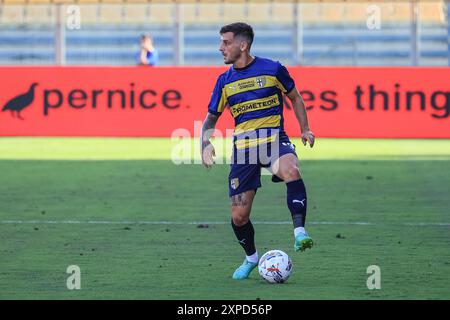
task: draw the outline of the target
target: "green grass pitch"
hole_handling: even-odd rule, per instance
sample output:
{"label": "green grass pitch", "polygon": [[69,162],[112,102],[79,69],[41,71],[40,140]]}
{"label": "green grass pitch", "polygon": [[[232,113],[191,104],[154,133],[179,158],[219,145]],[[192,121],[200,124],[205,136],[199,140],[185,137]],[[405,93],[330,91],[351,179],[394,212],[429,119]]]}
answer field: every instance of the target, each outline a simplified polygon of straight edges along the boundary
{"label": "green grass pitch", "polygon": [[[270,249],[280,249],[291,255],[294,271],[287,283],[279,285],[266,284],[255,270],[247,281],[231,280],[232,271],[243,261],[243,251],[235,239],[230,224],[227,184],[228,165],[219,163],[209,172],[198,164],[175,165],[171,160],[173,147],[180,143],[169,139],[33,138],[0,138],[0,299],[339,299],[450,299],[450,140],[371,140],[319,139],[313,149],[304,147],[296,140],[301,170],[308,189],[308,207],[307,228],[317,245],[305,253],[294,253],[290,214],[285,203],[285,185],[272,183],[267,175],[262,177],[263,187],[258,191],[252,213],[256,231],[256,243],[260,255]],[[78,265],[81,271],[81,290],[67,290],[68,265]],[[369,290],[366,284],[370,264],[381,268],[381,290]],[[223,154],[228,141],[216,141],[220,161]],[[196,141],[185,145],[197,146]]]}

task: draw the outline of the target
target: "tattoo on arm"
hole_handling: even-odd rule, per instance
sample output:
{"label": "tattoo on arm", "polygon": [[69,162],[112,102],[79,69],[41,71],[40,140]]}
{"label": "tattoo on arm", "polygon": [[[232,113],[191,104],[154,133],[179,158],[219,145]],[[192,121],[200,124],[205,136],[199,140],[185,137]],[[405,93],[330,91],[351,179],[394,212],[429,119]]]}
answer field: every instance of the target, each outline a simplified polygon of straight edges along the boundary
{"label": "tattoo on arm", "polygon": [[202,143],[202,149],[207,145],[209,144],[209,138],[210,138],[212,134],[218,119],[218,116],[214,115],[215,114],[208,113],[205,120],[204,121],[202,127],[202,131],[201,135],[202,135],[201,139]]}

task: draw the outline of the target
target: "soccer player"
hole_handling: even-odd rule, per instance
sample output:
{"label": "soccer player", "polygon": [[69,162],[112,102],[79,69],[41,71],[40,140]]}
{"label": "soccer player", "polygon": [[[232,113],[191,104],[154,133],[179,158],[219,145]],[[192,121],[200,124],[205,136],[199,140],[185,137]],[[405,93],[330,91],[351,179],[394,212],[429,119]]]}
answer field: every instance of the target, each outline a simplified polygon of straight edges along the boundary
{"label": "soccer player", "polygon": [[233,65],[218,77],[208,108],[208,112],[202,127],[201,148],[203,165],[210,169],[214,162],[215,151],[210,141],[216,122],[226,107],[230,109],[235,121],[235,128],[233,138],[233,154],[229,177],[229,194],[231,201],[231,225],[238,240],[247,255],[243,263],[233,274],[233,279],[246,279],[257,265],[259,259],[254,240],[254,228],[249,218],[253,201],[257,190],[260,186],[261,167],[267,167],[272,174],[272,182],[285,182],[287,189],[287,205],[291,213],[294,226],[294,251],[302,251],[313,246],[313,241],[305,230],[305,224],[307,201],[305,186],[299,171],[295,147],[290,141],[283,128],[283,93],[289,98],[301,128],[303,144],[314,145],[315,137],[309,126],[304,102],[286,68],[278,62],[250,55],[250,50],[254,37],[253,29],[249,24],[239,22],[224,26],[220,29],[221,40],[219,51],[223,54],[224,63]]}

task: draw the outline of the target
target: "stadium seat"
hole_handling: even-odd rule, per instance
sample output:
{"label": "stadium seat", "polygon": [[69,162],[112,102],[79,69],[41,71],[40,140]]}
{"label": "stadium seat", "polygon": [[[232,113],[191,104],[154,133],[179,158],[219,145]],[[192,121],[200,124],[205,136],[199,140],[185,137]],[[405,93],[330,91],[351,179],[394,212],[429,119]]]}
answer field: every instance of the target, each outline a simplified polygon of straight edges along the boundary
{"label": "stadium seat", "polygon": [[294,20],[294,11],[293,6],[295,6],[291,3],[281,3],[272,7],[272,12],[271,21],[276,23],[285,24],[291,24]]}
{"label": "stadium seat", "polygon": [[193,23],[197,23],[198,16],[199,10],[199,6],[196,4],[190,3],[186,3],[188,4],[182,4],[180,8],[180,13],[182,17],[182,21],[185,23],[189,24]]}
{"label": "stadium seat", "polygon": [[[341,16],[335,15],[333,17],[333,22],[337,22],[341,24],[344,23],[350,23],[355,24],[360,23],[364,25],[366,21],[368,16],[367,14],[368,4],[353,3],[349,3],[344,6],[342,6],[341,11]],[[342,10],[343,7],[346,10]]]}
{"label": "stadium seat", "polygon": [[[223,14],[222,21],[225,23],[229,23],[237,21],[245,21],[247,17],[245,7],[242,6],[242,4],[233,2],[228,2],[223,4]],[[246,5],[245,3],[244,6]]]}
{"label": "stadium seat", "polygon": [[[202,1],[200,0],[177,0],[174,2],[181,4],[194,4],[203,5]],[[209,2],[205,2],[205,4],[207,3]]]}
{"label": "stadium seat", "polygon": [[[338,22],[346,21],[347,17],[344,18],[343,16],[345,12],[343,7],[338,4],[334,5],[328,4],[326,5],[322,5],[319,7],[320,9],[321,22],[335,23]],[[363,18],[364,20],[364,14],[360,14],[356,16],[359,19]],[[348,5],[346,5],[346,11],[348,11]]]}
{"label": "stadium seat", "polygon": [[49,0],[28,0],[27,3],[31,4],[29,5],[40,4],[51,4],[51,1]]}
{"label": "stadium seat", "polygon": [[6,6],[3,6],[1,12],[0,19],[0,23],[7,25],[23,24],[25,21],[25,7],[14,5],[10,5]]}
{"label": "stadium seat", "polygon": [[100,7],[100,11],[99,20],[100,23],[113,24],[118,24],[122,23],[123,19],[123,8],[121,5],[113,4],[108,4],[108,5]]}
{"label": "stadium seat", "polygon": [[150,11],[151,6],[147,4],[139,3],[134,3],[132,4],[125,4],[124,7],[124,16],[123,23],[132,24],[144,24],[149,22],[150,20],[150,15],[151,9]]}
{"label": "stadium seat", "polygon": [[126,0],[124,1],[128,4],[148,4],[150,5],[156,1],[148,0]]}
{"label": "stadium seat", "polygon": [[[77,0],[79,4],[83,5],[86,4],[92,4],[99,5],[101,6],[102,4],[100,0]],[[58,0],[61,1],[67,1],[65,0]]]}
{"label": "stadium seat", "polygon": [[55,21],[54,18],[56,11],[54,6],[44,5],[28,5],[24,17],[24,22],[28,24],[51,24]]}
{"label": "stadium seat", "polygon": [[430,3],[423,2],[419,3],[419,14],[420,20],[421,22],[430,23],[445,23],[446,19],[445,15],[445,6],[443,2],[437,3],[439,2],[431,3]]}
{"label": "stadium seat", "polygon": [[301,18],[303,23],[317,23],[319,20],[319,11],[317,6],[309,3],[303,3],[299,4],[299,14]]}
{"label": "stadium seat", "polygon": [[248,5],[248,16],[247,21],[250,23],[269,23],[271,22],[273,5],[270,3],[264,2],[266,3],[252,3]]}
{"label": "stadium seat", "polygon": [[95,24],[99,23],[100,19],[101,9],[101,5],[95,4],[81,4],[80,6],[79,4],[81,16],[81,24],[89,24],[87,25]]}
{"label": "stadium seat", "polygon": [[223,10],[222,5],[222,1],[220,0],[205,1],[201,0],[196,1],[182,0],[181,4],[182,8],[183,21],[188,24],[208,23],[216,23],[222,20]]}
{"label": "stadium seat", "polygon": [[174,14],[175,12],[173,3],[169,4],[162,4],[158,3],[157,5],[156,3],[151,5],[150,11],[149,23],[162,24],[168,24],[172,25],[174,22]]}
{"label": "stadium seat", "polygon": [[9,5],[27,5],[29,4],[29,0],[3,0],[3,3]]}
{"label": "stadium seat", "polygon": [[394,3],[384,4],[380,5],[382,16],[382,23],[409,23],[411,15],[410,4],[407,2],[400,2],[398,3]]}

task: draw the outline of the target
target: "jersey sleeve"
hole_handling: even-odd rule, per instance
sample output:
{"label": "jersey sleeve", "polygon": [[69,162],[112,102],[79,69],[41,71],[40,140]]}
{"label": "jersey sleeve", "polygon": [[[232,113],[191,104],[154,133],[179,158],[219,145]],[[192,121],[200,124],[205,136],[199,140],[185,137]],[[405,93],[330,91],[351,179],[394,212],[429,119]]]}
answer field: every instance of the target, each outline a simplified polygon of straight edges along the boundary
{"label": "jersey sleeve", "polygon": [[287,68],[280,63],[278,61],[278,69],[276,75],[277,80],[278,84],[278,88],[284,93],[288,93],[295,87],[295,83],[288,71]]}
{"label": "jersey sleeve", "polygon": [[223,112],[227,103],[222,77],[219,77],[214,88],[208,107],[208,112],[218,116]]}

